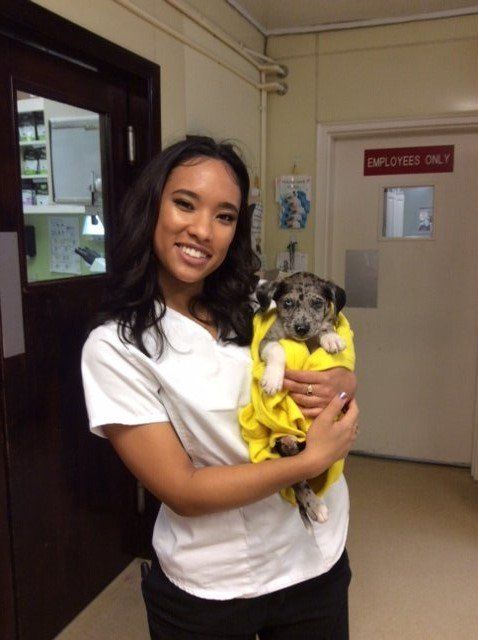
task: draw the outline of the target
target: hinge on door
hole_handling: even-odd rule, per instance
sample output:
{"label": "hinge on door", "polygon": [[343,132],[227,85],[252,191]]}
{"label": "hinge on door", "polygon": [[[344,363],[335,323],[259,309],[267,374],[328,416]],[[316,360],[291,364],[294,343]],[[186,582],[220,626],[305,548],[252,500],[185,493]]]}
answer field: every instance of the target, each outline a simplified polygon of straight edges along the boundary
{"label": "hinge on door", "polygon": [[128,162],[132,165],[136,163],[136,137],[134,128],[132,125],[128,125],[126,130],[127,140],[127,156]]}

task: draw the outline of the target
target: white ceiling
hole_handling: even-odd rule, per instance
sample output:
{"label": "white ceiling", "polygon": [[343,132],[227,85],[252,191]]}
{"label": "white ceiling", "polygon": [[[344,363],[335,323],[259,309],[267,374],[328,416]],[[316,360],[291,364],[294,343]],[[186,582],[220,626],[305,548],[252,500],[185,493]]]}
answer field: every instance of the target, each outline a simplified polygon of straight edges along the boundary
{"label": "white ceiling", "polygon": [[412,20],[470,13],[478,13],[477,0],[315,0],[227,0],[227,2],[241,13],[266,35],[281,33],[292,33],[323,30],[330,28],[342,28],[367,24],[379,24]]}

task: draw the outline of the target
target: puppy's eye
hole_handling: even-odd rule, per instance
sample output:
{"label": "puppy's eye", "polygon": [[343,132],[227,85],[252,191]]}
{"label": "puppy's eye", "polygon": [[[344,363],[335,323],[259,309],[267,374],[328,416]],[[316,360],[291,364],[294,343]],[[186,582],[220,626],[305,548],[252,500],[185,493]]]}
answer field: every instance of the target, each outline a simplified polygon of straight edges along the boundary
{"label": "puppy's eye", "polygon": [[315,309],[319,309],[322,307],[324,303],[322,299],[318,298],[317,299],[313,299],[311,302],[311,306]]}
{"label": "puppy's eye", "polygon": [[289,309],[293,307],[294,305],[293,299],[287,298],[283,301],[283,304],[284,308]]}

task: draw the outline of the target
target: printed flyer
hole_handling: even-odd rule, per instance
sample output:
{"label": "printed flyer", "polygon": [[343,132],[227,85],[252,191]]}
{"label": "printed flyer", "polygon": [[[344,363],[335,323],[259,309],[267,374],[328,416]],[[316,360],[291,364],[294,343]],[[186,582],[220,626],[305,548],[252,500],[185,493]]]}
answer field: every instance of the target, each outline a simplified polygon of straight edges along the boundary
{"label": "printed flyer", "polygon": [[279,217],[279,227],[285,229],[302,229],[306,227],[308,217],[310,212],[311,204],[311,177],[304,175],[285,175],[276,178],[276,200],[280,206]]}

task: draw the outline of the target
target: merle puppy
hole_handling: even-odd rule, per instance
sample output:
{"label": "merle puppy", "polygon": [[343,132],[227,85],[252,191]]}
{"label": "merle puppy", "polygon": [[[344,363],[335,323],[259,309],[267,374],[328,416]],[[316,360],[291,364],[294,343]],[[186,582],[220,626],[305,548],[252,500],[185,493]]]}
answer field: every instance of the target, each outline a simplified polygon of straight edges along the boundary
{"label": "merle puppy", "polygon": [[[266,365],[261,384],[266,394],[273,395],[282,388],[286,362],[285,353],[278,340],[285,338],[294,339],[306,343],[310,353],[320,346],[329,353],[337,353],[345,349],[345,341],[334,331],[339,311],[344,307],[346,300],[345,291],[330,281],[326,281],[311,273],[299,272],[283,279],[263,283],[258,287],[257,296],[261,311],[266,311],[274,299],[277,310],[277,318],[259,345],[259,355]],[[306,526],[310,529],[310,520],[325,522],[328,517],[328,511],[324,501],[315,494],[307,482],[303,481],[293,486],[300,514]],[[306,444],[298,442],[293,436],[284,436],[277,441],[275,449],[282,456],[297,455]]]}

